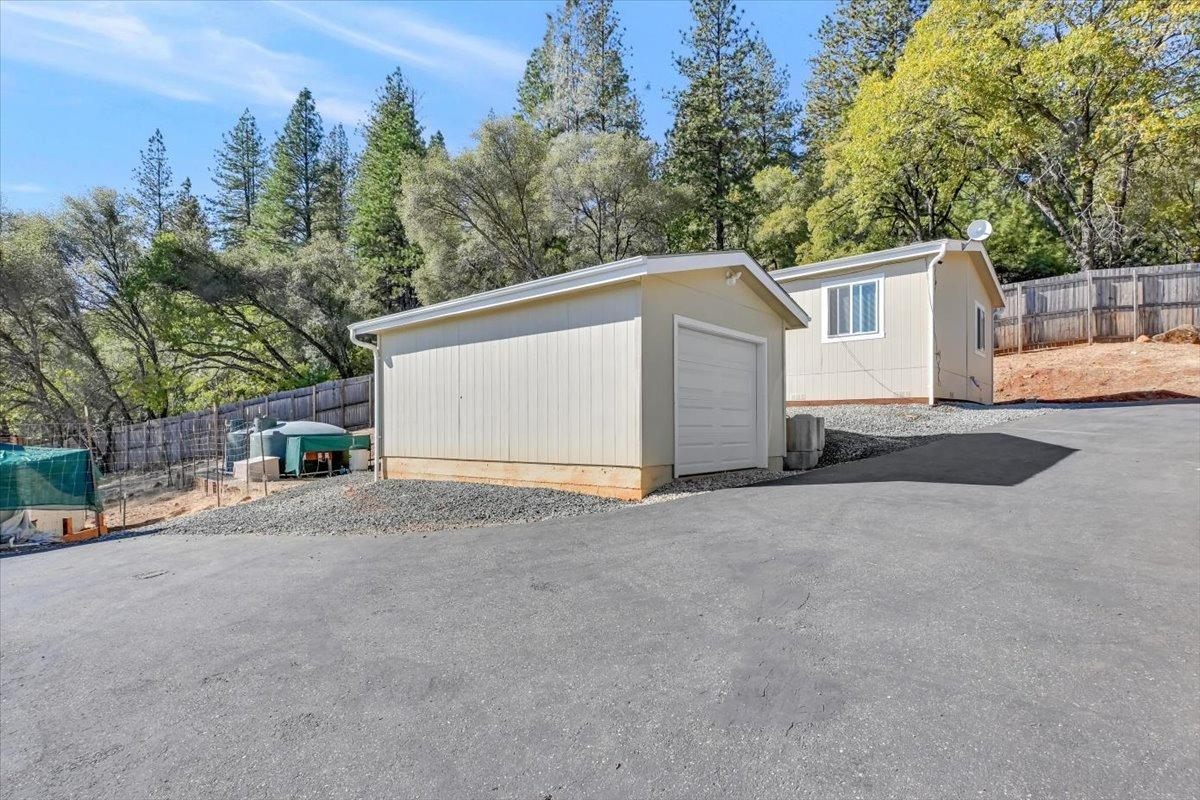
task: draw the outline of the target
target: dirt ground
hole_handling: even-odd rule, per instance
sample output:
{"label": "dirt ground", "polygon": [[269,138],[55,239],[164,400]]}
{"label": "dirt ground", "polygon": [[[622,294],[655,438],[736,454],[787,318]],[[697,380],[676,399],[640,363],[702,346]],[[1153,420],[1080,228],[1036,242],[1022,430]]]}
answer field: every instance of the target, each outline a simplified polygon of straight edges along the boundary
{"label": "dirt ground", "polygon": [[[132,496],[127,499],[123,516],[119,500],[115,491],[106,494],[106,521],[111,529],[136,527],[217,507],[218,499],[215,492],[206,492],[202,484],[190,491],[183,491],[167,489],[159,492]],[[248,491],[243,484],[226,483],[222,487],[220,502],[223,507],[264,497],[262,484],[254,484]],[[268,487],[270,493],[284,492],[309,482],[304,480],[272,481]]]}
{"label": "dirt ground", "polygon": [[995,400],[1000,403],[1027,400],[1057,401],[1154,399],[1164,397],[1200,397],[1200,345],[1124,342],[1073,346],[997,356],[995,360]]}

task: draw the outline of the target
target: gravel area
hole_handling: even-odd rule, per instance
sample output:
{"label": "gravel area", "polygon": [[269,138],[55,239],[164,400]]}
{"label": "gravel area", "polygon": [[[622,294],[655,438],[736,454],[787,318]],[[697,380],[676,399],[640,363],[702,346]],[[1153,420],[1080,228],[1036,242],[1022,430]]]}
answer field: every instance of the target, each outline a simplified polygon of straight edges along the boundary
{"label": "gravel area", "polygon": [[789,416],[804,413],[825,417],[826,443],[819,467],[876,456],[932,442],[947,436],[967,433],[980,429],[1046,413],[1052,409],[1029,406],[981,406],[972,404],[942,403],[932,407],[914,404],[881,405],[851,404],[794,408],[788,410]]}
{"label": "gravel area", "polygon": [[[264,499],[201,512],[162,523],[155,529],[164,533],[233,534],[246,533],[300,535],[357,534],[395,534],[529,522],[603,512],[635,504],[624,501],[558,491],[468,483],[405,480],[374,482],[369,473],[310,480]],[[826,417],[826,448],[819,466],[872,457],[1047,411],[1043,408],[944,404],[931,408],[915,405],[844,405],[791,409],[789,413],[811,413]],[[677,479],[645,499],[642,504],[660,503],[690,495],[779,479],[790,473],[763,469],[754,469]]]}
{"label": "gravel area", "polygon": [[777,479],[787,476],[788,472],[765,469],[748,469],[728,472],[694,476],[680,478],[663,486],[641,501],[642,505],[678,499],[689,495],[718,490],[738,487]]}
{"label": "gravel area", "polygon": [[263,499],[183,517],[162,524],[157,530],[166,533],[239,534],[244,533],[265,533],[299,535],[407,533],[528,522],[607,511],[629,505],[624,501],[538,488],[523,488],[482,484],[412,480],[375,482],[369,473],[318,479]]}

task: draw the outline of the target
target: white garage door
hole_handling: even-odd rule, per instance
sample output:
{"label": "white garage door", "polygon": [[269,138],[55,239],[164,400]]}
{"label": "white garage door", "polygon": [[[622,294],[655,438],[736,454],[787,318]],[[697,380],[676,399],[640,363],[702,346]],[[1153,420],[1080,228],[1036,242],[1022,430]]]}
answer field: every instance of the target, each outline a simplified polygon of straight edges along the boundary
{"label": "white garage door", "polygon": [[761,466],[760,443],[764,419],[760,419],[759,343],[681,325],[676,330],[676,372],[675,405],[676,424],[675,471],[677,475],[693,474]]}

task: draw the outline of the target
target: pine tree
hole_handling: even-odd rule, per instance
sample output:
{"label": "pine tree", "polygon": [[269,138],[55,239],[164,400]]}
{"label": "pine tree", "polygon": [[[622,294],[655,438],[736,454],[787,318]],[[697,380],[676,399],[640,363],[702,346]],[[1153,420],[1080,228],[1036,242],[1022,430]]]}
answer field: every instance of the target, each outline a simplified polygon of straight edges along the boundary
{"label": "pine tree", "polygon": [[778,65],[774,57],[761,39],[754,39],[751,51],[751,79],[747,87],[744,110],[753,146],[753,159],[755,172],[772,165],[789,165],[795,160],[796,122],[799,110],[796,104],[786,98],[788,74],[786,69]]}
{"label": "pine tree", "polygon": [[410,308],[418,304],[412,276],[422,263],[421,249],[411,240],[402,222],[399,209],[403,176],[412,159],[425,153],[414,105],[414,91],[399,69],[389,75],[379,93],[364,130],[365,147],[361,156],[352,192],[355,213],[349,229],[350,239],[369,282],[368,290],[373,299],[388,311]]}
{"label": "pine tree", "polygon": [[212,172],[212,180],[218,190],[218,196],[208,201],[221,245],[225,247],[233,247],[243,242],[247,231],[254,223],[254,210],[259,198],[266,163],[263,142],[254,117],[247,108],[232,130],[223,135],[221,148],[215,153],[216,165]]}
{"label": "pine tree", "polygon": [[444,137],[441,131],[437,130],[430,138],[427,148],[427,154],[431,155],[436,154],[444,157],[448,157],[448,152]]}
{"label": "pine tree", "polygon": [[171,230],[179,234],[207,243],[210,237],[209,227],[198,198],[192,192],[192,186],[190,178],[185,178],[177,195],[171,215]]}
{"label": "pine tree", "polygon": [[172,173],[168,160],[164,141],[160,130],[156,129],[148,141],[147,148],[139,152],[139,164],[134,173],[135,188],[130,201],[140,217],[147,235],[152,237],[165,230],[169,225],[170,212],[173,204]]}
{"label": "pine tree", "polygon": [[631,87],[624,60],[627,53],[619,20],[611,0],[565,0],[556,14],[547,16],[547,27],[542,43],[531,55],[518,91],[518,102],[524,116],[552,135],[564,132],[626,132],[639,135],[642,127],[641,105]]}
{"label": "pine tree", "polygon": [[694,195],[694,211],[687,227],[691,246],[718,248],[745,245],[755,205],[752,178],[773,151],[781,151],[788,140],[787,112],[782,99],[783,75],[752,31],[742,24],[742,14],[730,0],[692,0],[693,27],[683,35],[688,52],[675,57],[676,66],[688,85],[672,95],[675,119],[668,137],[667,175],[674,184],[690,187]]}
{"label": "pine tree", "polygon": [[836,10],[822,22],[817,35],[821,48],[811,61],[812,71],[806,86],[807,93],[803,135],[811,148],[820,148],[840,127],[864,77],[876,71],[890,77],[914,26],[929,6],[929,0],[841,0]]}
{"label": "pine tree", "polygon": [[318,195],[322,170],[321,149],[323,138],[323,125],[310,91],[306,88],[301,91],[290,112],[282,132],[273,148],[271,166],[255,211],[254,236],[262,242],[276,246],[309,243],[316,231],[319,204]]}
{"label": "pine tree", "polygon": [[642,113],[640,101],[631,89],[629,75],[623,62],[627,54],[619,19],[614,9],[612,0],[584,0],[582,12],[583,36],[583,74],[589,78],[587,98],[589,103],[585,119],[596,132],[625,132],[638,135],[642,128]]}
{"label": "pine tree", "polygon": [[518,86],[517,92],[519,113],[529,122],[536,123],[539,116],[539,109],[550,100],[552,94],[551,77],[551,59],[553,55],[556,20],[554,15],[546,14],[546,28],[542,42],[532,53],[527,62],[522,79]]}
{"label": "pine tree", "polygon": [[354,165],[344,128],[340,123],[329,132],[323,151],[319,196],[318,230],[339,242],[347,241],[352,213],[351,192],[354,176]]}

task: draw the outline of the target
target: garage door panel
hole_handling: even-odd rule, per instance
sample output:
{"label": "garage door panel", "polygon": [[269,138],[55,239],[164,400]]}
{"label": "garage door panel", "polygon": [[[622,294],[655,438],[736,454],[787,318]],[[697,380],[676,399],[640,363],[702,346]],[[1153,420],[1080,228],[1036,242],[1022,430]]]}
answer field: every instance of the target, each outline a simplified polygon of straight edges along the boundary
{"label": "garage door panel", "polygon": [[758,350],[753,343],[714,334],[680,327],[678,331],[676,374],[676,471],[681,475],[752,467],[758,465],[759,418]]}

